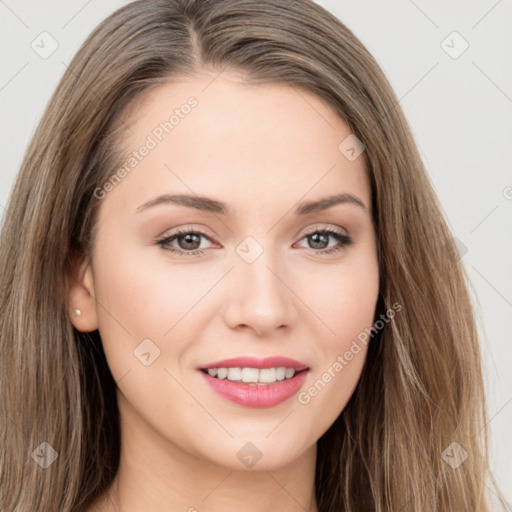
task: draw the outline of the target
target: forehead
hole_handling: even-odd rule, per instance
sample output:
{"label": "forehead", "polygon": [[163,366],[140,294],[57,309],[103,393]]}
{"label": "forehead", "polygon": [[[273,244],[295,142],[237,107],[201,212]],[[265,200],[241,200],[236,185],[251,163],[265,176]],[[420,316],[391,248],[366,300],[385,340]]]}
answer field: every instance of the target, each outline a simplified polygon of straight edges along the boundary
{"label": "forehead", "polygon": [[[205,74],[194,77],[184,77],[152,88],[144,93],[123,118],[127,126],[122,142],[127,162],[130,157],[136,161],[128,176],[112,195],[120,194],[122,189],[129,204],[147,201],[159,193],[184,193],[215,197],[228,204],[237,203],[240,208],[247,199],[256,198],[261,202],[294,204],[302,200],[340,192],[356,194],[369,207],[369,189],[363,157],[350,161],[339,149],[340,143],[351,135],[351,130],[323,99],[304,89],[286,84],[246,85],[230,74],[213,75]],[[142,158],[134,157],[147,147]]]}

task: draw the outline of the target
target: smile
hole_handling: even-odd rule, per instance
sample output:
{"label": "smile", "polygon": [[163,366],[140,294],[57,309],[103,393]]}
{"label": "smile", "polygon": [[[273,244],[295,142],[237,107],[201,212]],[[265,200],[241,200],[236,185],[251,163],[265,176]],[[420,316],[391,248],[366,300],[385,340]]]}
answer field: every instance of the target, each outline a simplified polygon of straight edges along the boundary
{"label": "smile", "polygon": [[[294,373],[290,377],[286,377],[286,367],[284,379],[277,380],[277,372],[282,376],[282,369],[276,368],[269,368],[270,372],[270,376],[263,375],[263,379],[272,377],[272,371],[275,374],[273,382],[263,382],[259,381],[261,377],[259,373],[258,377],[258,382],[245,382],[241,379],[233,379],[227,378],[229,373],[224,378],[210,375],[209,371],[203,370],[199,371],[211,389],[218,394],[226,399],[239,405],[256,408],[272,407],[281,403],[293,396],[300,390],[307,376],[308,368],[295,373],[295,369],[291,369]],[[244,375],[254,376],[254,368],[229,368],[230,375],[234,377],[242,376],[242,371],[247,370]],[[213,373],[220,371],[223,373],[228,371],[225,367],[217,369],[209,369]]]}

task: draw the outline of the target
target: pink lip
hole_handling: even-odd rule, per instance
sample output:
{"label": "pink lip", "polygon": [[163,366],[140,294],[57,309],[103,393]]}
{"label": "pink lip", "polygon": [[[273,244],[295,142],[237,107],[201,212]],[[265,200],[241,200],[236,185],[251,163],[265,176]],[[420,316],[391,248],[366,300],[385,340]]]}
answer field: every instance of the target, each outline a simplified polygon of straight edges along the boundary
{"label": "pink lip", "polygon": [[[270,384],[260,385],[253,383],[234,382],[226,379],[220,379],[212,377],[207,373],[200,371],[201,374],[211,388],[216,392],[225,398],[237,404],[255,408],[271,407],[276,405],[296,394],[303,384],[307,374],[307,370],[294,375],[293,378],[275,382]],[[254,367],[252,362],[249,366]],[[226,364],[225,360],[222,364]]]}
{"label": "pink lip", "polygon": [[242,368],[246,367],[262,369],[266,368],[281,367],[292,368],[298,371],[309,369],[308,365],[304,363],[287,357],[277,356],[271,356],[262,359],[253,357],[239,357],[217,361],[200,367],[199,369],[222,368],[235,368],[237,367]]}

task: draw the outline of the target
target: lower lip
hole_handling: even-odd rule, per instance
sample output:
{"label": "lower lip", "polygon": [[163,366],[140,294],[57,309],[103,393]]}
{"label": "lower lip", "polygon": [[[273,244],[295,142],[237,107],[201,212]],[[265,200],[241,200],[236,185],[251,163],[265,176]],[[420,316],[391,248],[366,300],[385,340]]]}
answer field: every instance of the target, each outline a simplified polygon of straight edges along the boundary
{"label": "lower lip", "polygon": [[296,374],[293,378],[275,382],[270,384],[262,385],[251,383],[234,382],[226,379],[220,379],[212,377],[207,373],[200,371],[209,386],[216,392],[225,398],[237,404],[249,407],[258,408],[269,407],[277,405],[297,393],[303,384],[308,370],[304,370]]}

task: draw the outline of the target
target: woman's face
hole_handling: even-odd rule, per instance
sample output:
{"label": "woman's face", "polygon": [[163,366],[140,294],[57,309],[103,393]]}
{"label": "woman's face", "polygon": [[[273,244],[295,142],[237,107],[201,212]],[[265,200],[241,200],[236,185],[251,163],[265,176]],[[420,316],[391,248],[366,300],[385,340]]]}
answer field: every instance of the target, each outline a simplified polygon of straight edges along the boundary
{"label": "woman's face", "polygon": [[[357,336],[372,325],[378,294],[379,279],[375,233],[372,225],[370,193],[363,161],[350,137],[350,130],[321,99],[304,90],[284,85],[242,86],[226,73],[214,79],[209,75],[167,84],[148,92],[124,120],[129,127],[123,139],[127,166],[95,193],[101,203],[91,266],[86,268],[83,285],[94,299],[74,323],[81,330],[99,329],[109,367],[116,381],[123,429],[139,439],[152,439],[161,447],[174,447],[204,461],[231,468],[256,467],[269,470],[291,462],[310,449],[344,409],[358,382],[366,358],[366,346],[358,341],[359,351],[352,350]],[[283,370],[229,372],[226,378],[210,377],[201,370],[221,360],[244,357],[261,359],[276,356],[289,358],[309,368],[290,379],[267,385],[227,383],[227,379],[282,379]],[[356,199],[321,208],[321,199],[343,194]],[[271,361],[263,366],[291,368],[291,361]],[[258,363],[224,363],[224,367],[254,368]],[[189,197],[182,202],[155,198],[179,195]],[[192,233],[172,238],[179,230]]]}

